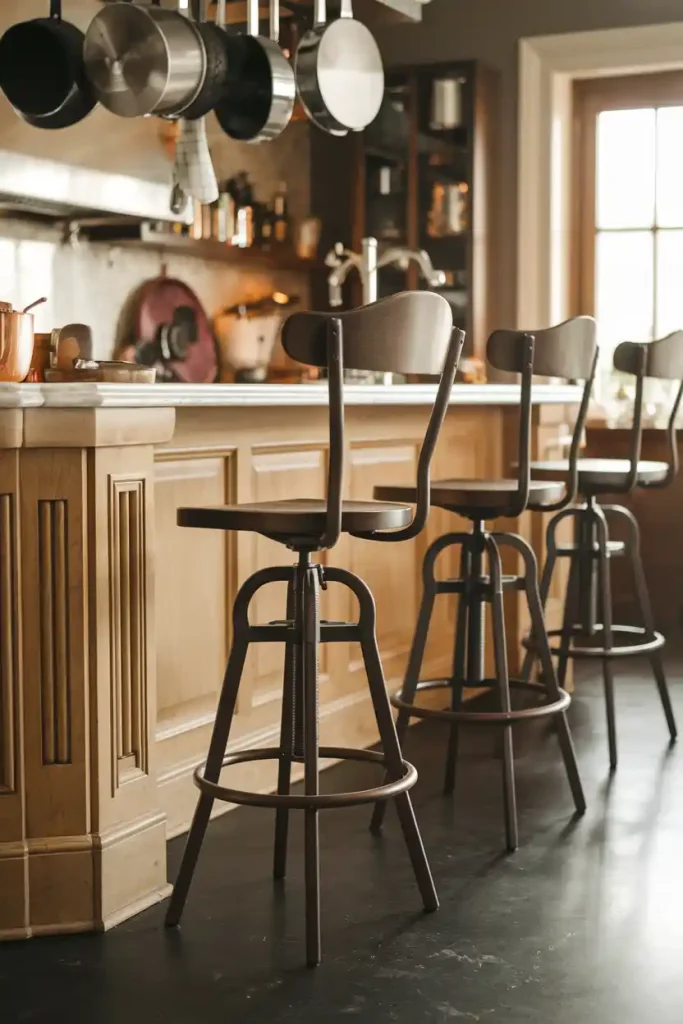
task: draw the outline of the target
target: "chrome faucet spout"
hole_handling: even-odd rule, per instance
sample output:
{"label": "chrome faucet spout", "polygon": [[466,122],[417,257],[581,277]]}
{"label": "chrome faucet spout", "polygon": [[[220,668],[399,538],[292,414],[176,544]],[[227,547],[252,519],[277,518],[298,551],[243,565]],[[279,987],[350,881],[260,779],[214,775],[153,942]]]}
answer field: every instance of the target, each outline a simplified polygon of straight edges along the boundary
{"label": "chrome faucet spout", "polygon": [[391,247],[377,259],[377,241],[373,238],[365,238],[363,242],[363,252],[359,254],[346,249],[342,243],[337,243],[325,258],[325,264],[332,269],[328,277],[329,299],[332,308],[337,308],[342,305],[342,287],[352,269],[357,270],[362,282],[364,304],[376,301],[377,295],[377,276],[379,269],[395,264],[406,271],[411,262],[416,264],[422,277],[431,289],[442,287],[446,284],[446,275],[443,271],[434,269],[430,256],[425,250],[414,250],[403,247]]}

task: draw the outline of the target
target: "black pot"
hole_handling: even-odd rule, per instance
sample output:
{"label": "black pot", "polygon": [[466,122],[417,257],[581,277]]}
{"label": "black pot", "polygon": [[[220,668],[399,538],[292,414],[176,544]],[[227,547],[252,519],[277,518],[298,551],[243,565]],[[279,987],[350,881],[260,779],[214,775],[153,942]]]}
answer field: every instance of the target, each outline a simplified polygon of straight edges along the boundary
{"label": "black pot", "polygon": [[96,106],[96,97],[85,74],[83,55],[84,34],[75,26],[61,19],[61,0],[50,0],[50,17],[34,19],[14,25],[7,30],[0,40],[0,86],[12,106],[27,123],[42,129],[58,129],[73,125],[85,118]]}

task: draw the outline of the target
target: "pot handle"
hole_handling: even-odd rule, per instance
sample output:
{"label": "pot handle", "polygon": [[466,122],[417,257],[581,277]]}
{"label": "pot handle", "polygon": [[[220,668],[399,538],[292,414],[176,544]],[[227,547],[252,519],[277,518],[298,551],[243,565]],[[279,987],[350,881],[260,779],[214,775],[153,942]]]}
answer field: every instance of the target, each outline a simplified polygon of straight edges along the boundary
{"label": "pot handle", "polygon": [[226,25],[226,0],[217,0],[217,4],[216,23],[220,28],[225,29]]}
{"label": "pot handle", "polygon": [[280,33],[280,0],[270,0],[270,39],[279,45]]}
{"label": "pot handle", "polygon": [[314,15],[314,28],[321,28],[325,26],[327,21],[327,13],[326,0],[315,0]]}
{"label": "pot handle", "polygon": [[61,21],[62,19],[62,7],[61,0],[50,0],[50,12],[49,17],[54,20]]}
{"label": "pot handle", "polygon": [[353,19],[354,15],[353,14],[352,0],[341,0],[341,4],[340,17],[347,19]]}
{"label": "pot handle", "polygon": [[247,16],[248,20],[247,29],[248,35],[255,37],[259,37],[259,0],[247,0]]}

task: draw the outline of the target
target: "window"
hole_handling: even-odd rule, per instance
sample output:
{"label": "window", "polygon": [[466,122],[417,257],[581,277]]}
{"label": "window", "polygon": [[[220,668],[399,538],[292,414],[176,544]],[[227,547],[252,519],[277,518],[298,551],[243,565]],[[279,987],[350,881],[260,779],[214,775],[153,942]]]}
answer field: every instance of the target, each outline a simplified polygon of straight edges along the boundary
{"label": "window", "polygon": [[623,340],[654,340],[683,327],[683,73],[670,73],[581,82],[575,86],[575,216],[573,305],[575,312],[592,314],[597,318],[601,358],[600,377],[603,383],[610,374],[614,347]]}

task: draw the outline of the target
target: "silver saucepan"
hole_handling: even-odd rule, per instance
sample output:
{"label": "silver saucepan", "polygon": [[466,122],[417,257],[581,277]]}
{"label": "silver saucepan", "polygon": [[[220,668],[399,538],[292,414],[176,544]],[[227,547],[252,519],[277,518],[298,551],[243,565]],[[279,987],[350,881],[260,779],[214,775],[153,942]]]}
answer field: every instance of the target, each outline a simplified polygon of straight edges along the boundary
{"label": "silver saucepan", "polygon": [[327,26],[326,0],[315,0],[314,27],[303,36],[296,54],[296,72],[297,84],[302,103],[310,119],[319,127],[332,134],[344,134],[347,130],[362,131],[373,121],[379,112],[384,94],[384,69],[378,45],[369,29],[353,17],[352,0],[342,0],[340,18]]}
{"label": "silver saucepan", "polygon": [[161,8],[158,0],[153,0],[152,6],[141,6],[124,0],[108,4],[94,18],[86,34],[84,48],[86,72],[101,104],[111,112],[123,117],[136,117],[150,114],[171,115],[188,108],[203,88],[207,67],[206,49],[200,33],[194,23],[178,12]]}
{"label": "silver saucepan", "polygon": [[259,0],[248,0],[248,33],[228,37],[230,41],[229,58],[230,70],[224,98],[215,108],[216,117],[223,131],[233,139],[249,142],[260,142],[276,138],[290,122],[296,96],[296,86],[292,67],[280,48],[279,41],[280,16],[278,0],[270,0],[270,38],[259,36]]}

